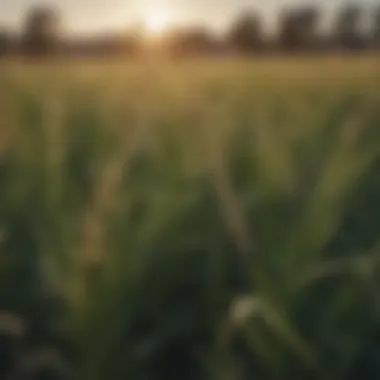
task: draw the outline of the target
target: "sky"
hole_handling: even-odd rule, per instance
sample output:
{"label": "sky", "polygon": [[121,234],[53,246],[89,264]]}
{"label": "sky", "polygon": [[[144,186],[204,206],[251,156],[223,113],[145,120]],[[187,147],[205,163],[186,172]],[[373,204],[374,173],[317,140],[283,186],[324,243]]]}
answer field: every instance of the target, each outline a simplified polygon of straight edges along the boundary
{"label": "sky", "polygon": [[61,11],[65,29],[70,32],[77,33],[91,33],[97,31],[118,30],[140,22],[144,23],[160,15],[161,23],[165,23],[169,26],[204,23],[216,29],[224,29],[237,14],[248,9],[256,10],[261,13],[268,28],[274,27],[277,11],[285,7],[309,4],[316,4],[323,10],[326,22],[334,14],[334,10],[347,3],[358,3],[367,9],[367,14],[372,6],[380,6],[380,0],[44,0],[40,1],[32,0],[0,0],[0,26],[16,30],[20,29],[26,10],[34,5],[47,4],[56,6]]}

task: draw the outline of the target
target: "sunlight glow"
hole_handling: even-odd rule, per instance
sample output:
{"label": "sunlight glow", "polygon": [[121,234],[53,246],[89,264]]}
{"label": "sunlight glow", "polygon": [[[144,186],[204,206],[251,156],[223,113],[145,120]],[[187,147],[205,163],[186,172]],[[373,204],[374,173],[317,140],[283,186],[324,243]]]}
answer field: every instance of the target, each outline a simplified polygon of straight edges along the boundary
{"label": "sunlight glow", "polygon": [[154,35],[158,35],[164,32],[167,27],[168,27],[169,23],[169,19],[168,14],[162,11],[158,11],[156,10],[148,13],[145,17],[145,24],[148,31],[150,33]]}

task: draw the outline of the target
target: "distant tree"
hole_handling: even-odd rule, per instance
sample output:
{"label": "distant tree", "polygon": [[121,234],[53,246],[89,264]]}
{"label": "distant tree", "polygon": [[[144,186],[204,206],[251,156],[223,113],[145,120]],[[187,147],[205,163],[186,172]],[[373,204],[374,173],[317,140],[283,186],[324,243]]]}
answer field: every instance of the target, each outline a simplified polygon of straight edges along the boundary
{"label": "distant tree", "polygon": [[280,25],[280,32],[278,42],[279,48],[286,51],[303,50],[308,50],[315,49],[318,45],[319,41],[317,27],[319,16],[318,11],[314,8],[306,8],[295,11],[293,10],[284,13]]}
{"label": "distant tree", "polygon": [[173,31],[166,36],[164,46],[165,51],[172,55],[187,55],[210,54],[216,49],[217,45],[214,36],[207,29],[200,27],[196,27],[189,29],[184,29]]}
{"label": "distant tree", "polygon": [[335,32],[335,39],[337,47],[344,49],[354,49],[359,47],[361,42],[359,27],[361,12],[360,7],[351,5],[343,8],[338,16],[336,23]]}
{"label": "distant tree", "polygon": [[10,52],[11,46],[11,39],[9,33],[6,33],[8,32],[4,30],[0,30],[0,57],[6,55]]}
{"label": "distant tree", "polygon": [[375,45],[380,48],[380,6],[375,13],[374,28],[374,33]]}
{"label": "distant tree", "polygon": [[125,36],[123,40],[123,53],[129,55],[137,55],[141,54],[142,50],[142,42],[139,36],[135,34],[131,33],[131,34]]}
{"label": "distant tree", "polygon": [[294,13],[289,11],[287,12],[283,12],[280,17],[279,26],[280,29],[278,37],[278,45],[281,50],[293,50],[297,44],[297,31]]}
{"label": "distant tree", "polygon": [[241,16],[232,26],[227,38],[232,47],[236,50],[241,52],[248,53],[254,52],[259,50],[263,47],[263,43],[261,26],[260,19],[258,15],[254,13],[249,13]]}
{"label": "distant tree", "polygon": [[60,18],[58,13],[52,8],[42,6],[31,9],[27,15],[22,40],[22,45],[24,52],[30,55],[47,55],[56,52],[59,46],[60,34]]}

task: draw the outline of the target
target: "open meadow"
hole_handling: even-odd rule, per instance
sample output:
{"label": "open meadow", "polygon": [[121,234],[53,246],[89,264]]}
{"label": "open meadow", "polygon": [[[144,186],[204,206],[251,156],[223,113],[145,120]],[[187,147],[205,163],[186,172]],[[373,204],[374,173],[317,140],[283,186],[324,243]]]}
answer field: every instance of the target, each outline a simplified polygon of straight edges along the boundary
{"label": "open meadow", "polygon": [[10,367],[14,373],[7,379],[150,380],[270,380],[274,379],[357,380],[380,379],[380,55],[344,57],[316,57],[161,61],[153,58],[143,62],[81,62],[77,61],[36,63],[0,61],[0,379]]}

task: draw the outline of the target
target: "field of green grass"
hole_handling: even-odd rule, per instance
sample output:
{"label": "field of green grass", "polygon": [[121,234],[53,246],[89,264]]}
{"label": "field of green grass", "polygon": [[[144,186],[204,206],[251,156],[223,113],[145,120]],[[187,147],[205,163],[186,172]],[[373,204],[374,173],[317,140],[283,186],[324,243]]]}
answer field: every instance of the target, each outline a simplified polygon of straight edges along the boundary
{"label": "field of green grass", "polygon": [[380,379],[380,56],[359,57],[259,59],[255,61],[232,60],[127,63],[119,62],[88,62],[44,63],[0,62],[0,379],[157,380],[270,380],[274,379],[357,380]]}

